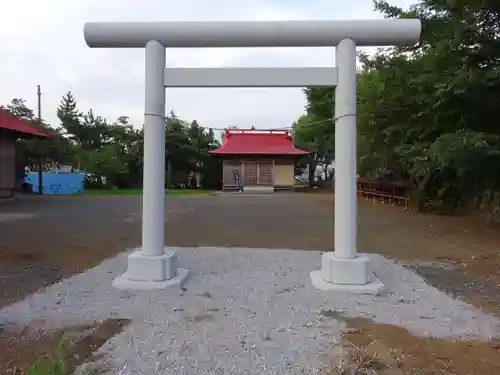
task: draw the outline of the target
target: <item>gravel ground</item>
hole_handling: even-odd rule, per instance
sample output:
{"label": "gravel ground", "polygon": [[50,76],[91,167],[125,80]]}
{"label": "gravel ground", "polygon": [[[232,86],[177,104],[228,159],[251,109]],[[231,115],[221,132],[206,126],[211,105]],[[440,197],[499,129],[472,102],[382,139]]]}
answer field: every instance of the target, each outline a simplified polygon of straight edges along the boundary
{"label": "gravel ground", "polygon": [[403,326],[415,335],[441,337],[464,337],[489,338],[500,334],[500,321],[430,286],[415,273],[380,256],[370,254],[376,274],[386,283],[387,293],[378,297],[317,291],[311,286],[309,272],[320,267],[321,260],[318,252],[302,251],[204,247],[200,248],[177,248],[181,266],[189,268],[190,276],[183,291],[175,288],[154,292],[132,292],[115,290],[111,286],[112,279],[122,273],[126,264],[126,253],[107,260],[97,267],[58,283],[0,311],[0,324],[27,324],[34,320],[43,320],[48,328],[87,323],[92,319],[115,318],[130,318],[132,322],[125,332],[108,341],[101,349],[105,363],[114,369],[109,373],[116,374],[118,369],[126,369],[125,374],[283,374],[310,373],[328,363],[334,344],[338,342],[345,327],[338,317],[366,316],[376,322]]}

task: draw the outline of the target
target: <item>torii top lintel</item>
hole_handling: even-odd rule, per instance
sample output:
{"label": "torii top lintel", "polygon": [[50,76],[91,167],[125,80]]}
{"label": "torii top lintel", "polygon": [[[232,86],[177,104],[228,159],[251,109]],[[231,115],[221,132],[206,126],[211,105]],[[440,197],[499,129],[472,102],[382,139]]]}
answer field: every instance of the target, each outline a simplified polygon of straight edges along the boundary
{"label": "torii top lintel", "polygon": [[96,22],[84,24],[84,34],[86,42],[89,47],[112,48],[143,48],[148,41],[156,40],[166,47],[178,48],[223,47],[321,47],[334,46],[344,39],[350,39],[355,42],[357,46],[385,46],[417,43],[420,37],[422,28],[420,19],[368,19],[364,20],[347,20],[291,21],[215,21],[199,22],[195,21],[163,22]]}

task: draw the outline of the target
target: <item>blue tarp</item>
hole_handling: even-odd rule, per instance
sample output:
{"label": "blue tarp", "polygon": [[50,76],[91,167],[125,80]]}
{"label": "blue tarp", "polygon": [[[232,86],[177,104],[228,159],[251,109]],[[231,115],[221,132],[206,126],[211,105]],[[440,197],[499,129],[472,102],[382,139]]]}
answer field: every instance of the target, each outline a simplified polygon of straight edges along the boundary
{"label": "blue tarp", "polygon": [[[43,194],[52,195],[69,195],[84,192],[84,182],[85,174],[81,173],[48,172],[43,172]],[[32,185],[33,189],[33,192],[38,192],[38,172],[27,173],[25,178],[25,182]]]}

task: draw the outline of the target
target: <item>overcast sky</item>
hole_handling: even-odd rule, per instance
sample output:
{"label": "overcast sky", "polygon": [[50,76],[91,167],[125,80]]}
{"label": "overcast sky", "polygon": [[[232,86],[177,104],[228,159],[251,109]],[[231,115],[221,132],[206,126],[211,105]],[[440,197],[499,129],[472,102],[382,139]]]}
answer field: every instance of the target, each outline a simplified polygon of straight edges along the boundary
{"label": "overcast sky", "polygon": [[[339,19],[378,18],[382,16],[373,11],[372,0],[253,0],[249,1],[219,0],[1,0],[0,45],[0,104],[7,104],[15,97],[25,98],[29,106],[35,110],[37,101],[36,90],[37,84],[41,84],[43,95],[42,99],[43,116],[50,124],[59,125],[56,115],[56,108],[62,96],[69,90],[73,92],[80,110],[85,111],[92,108],[96,114],[106,117],[111,122],[121,115],[129,116],[136,125],[143,125],[144,50],[140,49],[91,49],[86,46],[83,36],[83,24],[88,21],[275,20]],[[232,125],[243,127],[271,128],[289,126],[304,110],[304,99],[301,89],[167,89],[167,110],[173,109],[179,117],[189,121],[196,119],[203,126],[221,128]],[[334,62],[334,48],[301,49],[297,48],[262,49],[176,49],[167,51],[167,67],[220,66],[332,66]],[[414,0],[391,0],[392,4],[408,7]]]}

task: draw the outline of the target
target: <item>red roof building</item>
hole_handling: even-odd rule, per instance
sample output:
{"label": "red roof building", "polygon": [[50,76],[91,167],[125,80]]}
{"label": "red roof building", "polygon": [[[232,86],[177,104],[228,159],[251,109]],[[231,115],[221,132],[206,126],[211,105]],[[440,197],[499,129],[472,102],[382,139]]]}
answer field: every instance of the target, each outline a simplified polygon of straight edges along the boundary
{"label": "red roof building", "polygon": [[300,157],[311,154],[309,152],[296,148],[293,144],[292,138],[288,130],[283,130],[231,129],[227,129],[223,136],[221,147],[208,153],[223,158],[222,179],[224,190],[234,190],[240,188],[259,186],[277,189],[291,189],[295,184],[294,174],[295,165]]}
{"label": "red roof building", "polygon": [[15,149],[16,140],[20,138],[35,137],[50,137],[52,134],[41,129],[35,127],[27,122],[22,120],[5,110],[0,109],[0,198],[10,197],[14,195],[16,184]]}

